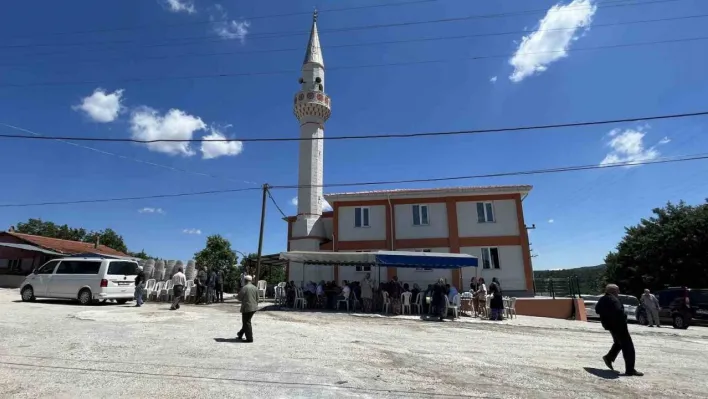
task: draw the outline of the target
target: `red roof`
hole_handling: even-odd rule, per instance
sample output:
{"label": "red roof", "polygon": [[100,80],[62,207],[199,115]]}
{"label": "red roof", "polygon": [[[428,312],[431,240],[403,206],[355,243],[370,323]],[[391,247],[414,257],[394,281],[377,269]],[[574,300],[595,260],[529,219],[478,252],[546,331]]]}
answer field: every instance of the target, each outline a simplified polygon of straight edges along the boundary
{"label": "red roof", "polygon": [[127,257],[128,255],[103,245],[99,245],[97,249],[94,244],[90,243],[75,241],[52,238],[13,232],[5,232],[5,234],[12,236],[31,244],[50,250],[64,254],[94,253],[112,256],[116,256]]}

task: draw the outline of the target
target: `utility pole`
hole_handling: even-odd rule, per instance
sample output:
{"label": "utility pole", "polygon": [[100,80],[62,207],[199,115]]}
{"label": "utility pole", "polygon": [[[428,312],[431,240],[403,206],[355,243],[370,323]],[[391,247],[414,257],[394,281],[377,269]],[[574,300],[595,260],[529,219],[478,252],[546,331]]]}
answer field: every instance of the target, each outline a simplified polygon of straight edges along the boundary
{"label": "utility pole", "polygon": [[266,208],[266,203],[269,186],[266,182],[265,184],[263,184],[261,217],[260,222],[260,227],[258,249],[257,256],[256,273],[255,278],[256,282],[258,281],[260,274],[261,265],[262,249],[264,233],[264,227]]}

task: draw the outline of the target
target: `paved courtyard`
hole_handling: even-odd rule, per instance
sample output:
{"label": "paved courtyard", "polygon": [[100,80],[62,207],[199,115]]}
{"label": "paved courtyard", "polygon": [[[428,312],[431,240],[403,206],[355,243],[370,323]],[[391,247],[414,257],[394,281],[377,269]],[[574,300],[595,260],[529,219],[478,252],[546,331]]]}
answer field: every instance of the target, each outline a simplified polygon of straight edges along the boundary
{"label": "paved courtyard", "polygon": [[[0,290],[0,398],[244,398],[441,397],[523,398],[630,398],[705,397],[708,390],[708,329],[693,327],[685,331],[630,326],[638,353],[638,369],[647,373],[644,378],[622,377],[606,372],[600,358],[612,342],[599,324],[526,317],[495,323],[468,319],[443,323],[423,321],[416,317],[371,317],[338,313],[318,313],[283,311],[261,311],[254,317],[255,343],[236,343],[232,340],[241,324],[236,303],[202,307],[184,306],[180,311],[168,312],[169,305],[150,303],[141,308],[111,304],[87,307],[61,301],[19,302],[18,290]],[[624,368],[621,359],[616,368]]]}

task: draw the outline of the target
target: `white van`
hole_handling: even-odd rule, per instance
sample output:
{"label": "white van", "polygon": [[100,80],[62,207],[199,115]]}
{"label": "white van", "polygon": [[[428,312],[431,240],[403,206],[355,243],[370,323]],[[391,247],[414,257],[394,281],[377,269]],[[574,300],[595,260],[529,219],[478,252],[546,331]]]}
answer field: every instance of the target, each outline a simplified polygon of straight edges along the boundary
{"label": "white van", "polygon": [[100,300],[112,299],[121,304],[133,299],[134,295],[135,279],[139,271],[137,262],[129,260],[96,258],[62,258],[51,260],[33,271],[22,283],[20,292],[23,301],[32,301],[38,298],[61,298],[78,300],[82,305],[88,305]]}

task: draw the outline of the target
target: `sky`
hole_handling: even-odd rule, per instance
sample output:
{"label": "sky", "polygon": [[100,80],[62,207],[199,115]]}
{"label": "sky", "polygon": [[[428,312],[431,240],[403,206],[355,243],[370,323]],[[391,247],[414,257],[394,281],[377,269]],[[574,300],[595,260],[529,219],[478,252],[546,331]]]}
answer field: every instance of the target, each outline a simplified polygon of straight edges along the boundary
{"label": "sky", "polygon": [[[331,136],[468,130],[629,118],[706,111],[708,54],[704,51],[708,36],[708,2],[697,0],[466,1],[298,0],[126,0],[118,2],[28,0],[4,4],[0,20],[0,124],[0,133],[103,138],[235,138],[298,137],[300,127],[291,110],[314,7],[319,7],[319,27],[332,113],[324,133]],[[0,139],[1,205],[127,197],[248,188],[255,190],[208,195],[67,205],[0,207],[0,229],[34,218],[96,230],[110,227],[123,236],[130,250],[170,259],[190,259],[211,233],[226,236],[236,250],[248,253],[257,250],[262,184],[297,185],[297,142],[163,143],[150,144]],[[707,152],[706,116],[557,129],[435,137],[324,142],[325,184],[461,176],[619,162],[638,162]],[[597,265],[622,237],[624,230],[670,200],[698,204],[707,196],[708,161],[694,161],[570,172],[415,184],[389,184],[379,188],[413,188],[502,184],[531,184],[534,188],[524,202],[525,222],[536,227],[530,234],[535,270]],[[275,253],[286,249],[287,226],[277,208],[268,202],[263,253]],[[272,190],[273,197],[285,214],[295,215],[295,189]],[[348,192],[371,187],[348,187]]]}

